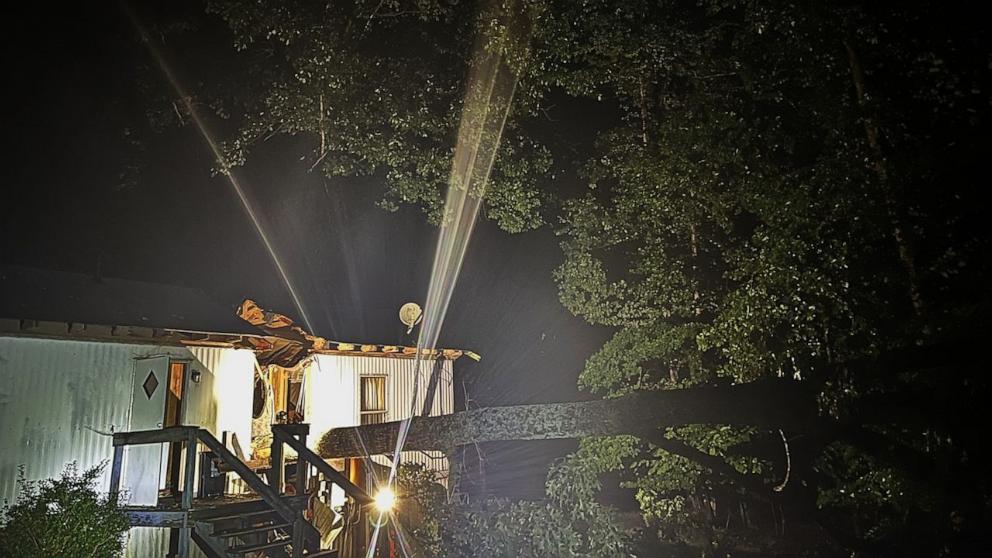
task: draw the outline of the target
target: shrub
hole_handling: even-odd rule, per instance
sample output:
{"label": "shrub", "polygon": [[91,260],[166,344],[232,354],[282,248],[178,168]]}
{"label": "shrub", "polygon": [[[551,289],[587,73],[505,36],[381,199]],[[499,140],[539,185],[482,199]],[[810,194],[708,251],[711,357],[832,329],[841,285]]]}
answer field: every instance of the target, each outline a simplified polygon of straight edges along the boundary
{"label": "shrub", "polygon": [[88,469],[79,474],[75,462],[67,465],[60,478],[37,481],[27,481],[22,470],[18,480],[19,493],[14,504],[4,504],[0,510],[0,557],[37,558],[54,556],[65,557],[119,558],[123,555],[129,524],[116,499],[98,493],[95,485],[106,464]]}

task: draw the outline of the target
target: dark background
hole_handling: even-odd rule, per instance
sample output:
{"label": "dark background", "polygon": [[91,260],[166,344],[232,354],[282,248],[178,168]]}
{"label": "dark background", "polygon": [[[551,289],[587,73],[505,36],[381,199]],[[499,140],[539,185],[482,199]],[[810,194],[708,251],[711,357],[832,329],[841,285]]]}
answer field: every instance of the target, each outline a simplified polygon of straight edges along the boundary
{"label": "dark background", "polygon": [[[264,247],[225,176],[211,176],[212,155],[193,127],[166,130],[138,151],[123,132],[141,122],[150,102],[144,80],[155,66],[118,3],[71,4],[57,9],[40,3],[10,12],[4,40],[4,164],[0,166],[0,271],[25,267],[76,273],[96,281],[106,277],[184,286],[203,290],[230,313],[244,297],[252,297],[265,308],[299,317]],[[437,232],[414,207],[388,213],[374,206],[381,193],[377,180],[327,179],[310,172],[300,157],[313,147],[305,138],[279,138],[266,142],[247,165],[236,172],[295,285],[317,335],[341,341],[412,344],[396,314],[402,303],[425,298]],[[478,364],[462,358],[455,367],[473,407],[568,400],[581,397],[574,382],[586,358],[600,346],[610,332],[584,324],[561,307],[551,273],[562,259],[551,227],[514,236],[504,233],[483,218],[476,229],[441,335],[441,346],[474,350],[484,358]],[[487,488],[504,496],[541,497],[548,462],[575,447],[573,442],[495,444],[485,448]],[[47,316],[23,314],[59,303],[60,292],[4,280],[0,272],[0,317],[85,320],[84,315]],[[564,107],[545,133],[568,137],[591,120],[584,107]],[[168,49],[163,52],[180,76],[202,59],[203,51]],[[91,314],[108,301],[85,300],[66,305],[66,314]],[[202,41],[228,46],[229,39],[206,28]],[[129,176],[125,172],[138,161],[141,171]]]}

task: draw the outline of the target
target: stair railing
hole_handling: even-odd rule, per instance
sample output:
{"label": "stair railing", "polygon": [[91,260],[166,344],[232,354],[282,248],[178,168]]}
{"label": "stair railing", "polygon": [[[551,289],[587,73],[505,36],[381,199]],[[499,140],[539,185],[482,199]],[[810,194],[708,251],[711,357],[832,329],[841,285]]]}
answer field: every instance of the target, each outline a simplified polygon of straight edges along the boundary
{"label": "stair railing", "polygon": [[156,444],[174,442],[185,442],[185,469],[183,477],[181,507],[181,518],[178,556],[185,558],[189,556],[193,525],[189,514],[193,504],[197,443],[201,443],[243,479],[250,488],[279,515],[294,526],[293,549],[294,558],[301,557],[306,538],[312,540],[319,538],[319,533],[304,519],[302,510],[295,509],[284,501],[278,483],[271,487],[208,431],[194,426],[176,426],[163,429],[114,433],[113,438],[114,454],[112,462],[110,482],[110,497],[116,499],[120,491],[124,447],[133,445]]}
{"label": "stair railing", "polygon": [[305,476],[307,465],[312,465],[329,480],[341,487],[346,494],[362,504],[372,503],[373,499],[365,490],[351,482],[347,477],[335,469],[322,458],[306,446],[306,436],[309,430],[309,424],[296,424],[294,425],[272,425],[273,438],[272,451],[272,468],[280,472],[273,475],[273,479],[281,480],[281,472],[283,468],[283,444],[288,445],[297,453],[297,484],[298,493],[302,492],[303,485],[299,484]]}
{"label": "stair railing", "polygon": [[[281,489],[285,469],[284,444],[293,449],[297,455],[295,485],[296,494],[301,495],[305,492],[307,479],[309,475],[308,467],[312,466],[330,481],[342,488],[345,493],[360,504],[369,504],[374,500],[366,491],[353,483],[345,476],[331,466],[323,459],[306,446],[306,438],[309,433],[309,424],[272,424],[272,439],[269,480],[272,485]],[[298,558],[303,554],[297,555],[295,549],[301,546],[296,542],[303,539],[302,528],[294,524],[293,540],[294,558]],[[307,527],[313,529],[313,526],[307,523]]]}
{"label": "stair railing", "polygon": [[114,453],[112,462],[109,493],[112,500],[117,500],[120,489],[124,450],[125,446],[168,443],[173,442],[184,442],[186,455],[182,487],[180,534],[178,548],[178,556],[185,558],[190,555],[190,543],[193,526],[189,519],[189,512],[192,508],[193,500],[196,458],[196,447],[199,428],[191,426],[175,426],[163,429],[114,433],[113,438]]}

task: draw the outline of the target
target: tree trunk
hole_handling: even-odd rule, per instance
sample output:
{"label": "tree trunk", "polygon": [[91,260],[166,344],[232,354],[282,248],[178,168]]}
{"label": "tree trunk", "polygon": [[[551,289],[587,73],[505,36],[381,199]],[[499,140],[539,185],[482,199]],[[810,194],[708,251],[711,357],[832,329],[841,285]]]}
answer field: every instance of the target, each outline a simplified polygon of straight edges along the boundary
{"label": "tree trunk", "polygon": [[869,108],[864,73],[859,57],[850,40],[844,42],[855,91],[857,103],[863,112],[863,119],[866,139],[872,154],[873,162],[872,167],[884,190],[885,201],[892,228],[892,235],[897,247],[898,256],[907,276],[909,295],[915,315],[922,314],[924,305],[915,260],[914,244],[906,213],[905,205],[898,192],[893,190],[880,140],[881,136],[880,126]]}
{"label": "tree trunk", "polygon": [[[404,449],[413,451],[428,450],[446,451],[457,446],[472,443],[518,440],[566,439],[623,434],[643,435],[660,428],[693,424],[722,424],[792,430],[810,428],[817,420],[817,405],[804,385],[791,381],[764,381],[744,385],[641,392],[614,399],[561,403],[486,408],[435,417],[416,417],[412,419]],[[356,457],[394,452],[402,421],[380,424],[334,429],[322,435],[317,452],[325,458]]]}

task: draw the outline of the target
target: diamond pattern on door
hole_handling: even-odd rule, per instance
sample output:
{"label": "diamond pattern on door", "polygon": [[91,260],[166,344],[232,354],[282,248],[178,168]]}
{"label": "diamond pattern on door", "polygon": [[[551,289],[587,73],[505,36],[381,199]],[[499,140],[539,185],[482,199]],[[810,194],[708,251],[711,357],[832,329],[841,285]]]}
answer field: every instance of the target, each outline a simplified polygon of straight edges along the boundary
{"label": "diamond pattern on door", "polygon": [[155,375],[153,371],[149,371],[149,373],[142,385],[142,388],[146,395],[148,399],[152,399],[151,398],[158,386],[159,382]]}

